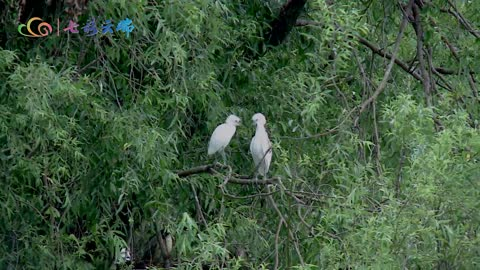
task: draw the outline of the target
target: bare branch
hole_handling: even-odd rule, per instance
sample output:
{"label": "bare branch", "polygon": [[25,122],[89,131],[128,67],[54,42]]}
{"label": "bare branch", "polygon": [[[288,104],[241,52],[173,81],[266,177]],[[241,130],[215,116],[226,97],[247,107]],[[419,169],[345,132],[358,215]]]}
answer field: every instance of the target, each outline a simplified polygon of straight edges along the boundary
{"label": "bare branch", "polygon": [[478,90],[476,86],[473,74],[469,74],[468,77],[469,84],[472,90],[472,93],[476,100],[479,101]]}
{"label": "bare branch", "polygon": [[478,38],[480,38],[480,31],[474,29],[471,25],[468,20],[466,20],[464,16],[460,13],[456,7],[452,2],[451,0],[447,0],[447,1],[452,9],[453,7],[453,10],[449,9],[441,9],[442,12],[445,12],[450,14],[454,16],[463,27],[471,34],[475,37]]}
{"label": "bare branch", "polygon": [[224,187],[221,187],[221,190],[223,195],[232,199],[249,199],[258,197],[262,197],[269,196],[278,192],[279,192],[279,190],[271,191],[273,192],[263,193],[257,193],[252,195],[240,196],[233,195],[227,192]]}
{"label": "bare branch", "polygon": [[196,208],[197,213],[197,217],[203,224],[207,229],[208,227],[208,225],[205,218],[203,214],[202,208],[200,202],[195,188],[193,184],[192,183],[191,187],[194,195]]}
{"label": "bare branch", "polygon": [[298,27],[305,26],[323,26],[323,24],[322,23],[308,20],[298,19],[295,24],[295,26],[300,26]]}
{"label": "bare branch", "polygon": [[[427,48],[426,53],[429,69],[429,76],[433,81],[433,69],[434,71],[433,64],[433,49],[432,47],[427,45]],[[431,82],[432,93],[437,94],[438,94],[438,92],[435,81],[432,84]],[[439,74],[437,76],[442,78],[444,77]]]}
{"label": "bare branch", "polygon": [[[392,69],[395,62],[395,60],[404,31],[408,21],[408,17],[404,15],[400,27],[399,32],[397,36],[393,51],[391,60],[389,64],[382,80],[379,86],[371,97],[361,104],[359,111],[359,115],[364,111],[369,104],[376,100],[378,96],[385,88]],[[411,10],[413,4],[413,0],[410,0],[406,10]],[[359,116],[358,116],[354,123],[358,122]]]}
{"label": "bare branch", "polygon": [[267,185],[274,184],[278,183],[279,179],[278,177],[274,177],[269,179],[262,180],[250,179],[241,179],[233,177],[229,180],[229,183],[243,185]]}
{"label": "bare branch", "polygon": [[[381,49],[377,46],[365,39],[359,36],[357,36],[359,43],[364,45],[368,47],[374,53],[383,57],[391,60],[393,58],[391,54]],[[395,57],[394,61],[398,66],[411,75],[416,79],[420,81],[422,79],[420,75],[410,68],[409,67],[406,63],[396,58]]]}
{"label": "bare branch", "polygon": [[419,62],[419,66],[422,77],[422,83],[424,90],[426,103],[427,107],[432,107],[431,83],[431,79],[426,67],[423,49],[423,34],[424,36],[421,20],[420,8],[417,4],[413,4],[412,8],[414,20],[412,23],[416,34],[417,50],[417,58]]}
{"label": "bare branch", "polygon": [[451,43],[450,43],[446,37],[442,35],[441,38],[447,46],[454,57],[458,62],[459,58],[457,47],[456,49]]}
{"label": "bare branch", "polygon": [[[230,166],[217,163],[211,164],[203,165],[195,167],[185,170],[176,172],[177,175],[182,178],[187,177],[193,175],[205,173],[212,174],[219,174],[218,169],[229,169]],[[231,177],[226,182],[234,184],[247,185],[261,185],[276,184],[280,180],[279,177],[274,177],[267,179],[262,180],[252,179],[251,177],[243,175],[235,175]]]}
{"label": "bare branch", "polygon": [[400,151],[400,160],[399,165],[397,171],[397,176],[394,184],[395,188],[395,196],[397,199],[400,195],[401,191],[401,185],[403,177],[403,171],[402,171],[405,159],[405,155],[403,147],[402,147]]}
{"label": "bare branch", "polygon": [[211,164],[199,166],[189,169],[182,171],[177,172],[176,174],[180,177],[185,177],[196,174],[205,173],[212,173],[212,169],[217,168],[224,165],[222,165],[218,163],[214,163],[216,164]]}
{"label": "bare branch", "polygon": [[[301,265],[303,266],[305,265],[303,257],[301,254],[298,241],[292,231],[284,216],[279,209],[278,206],[273,198],[271,195],[267,197],[270,201],[273,207],[279,216],[280,220],[284,224],[288,231],[288,233],[290,237],[294,243],[294,247],[297,254],[300,260]],[[270,189],[268,185],[267,187],[267,191],[270,192]]]}
{"label": "bare branch", "polygon": [[[446,75],[456,75],[463,74],[466,72],[461,71],[457,71],[441,67],[435,67],[435,70],[441,74]],[[470,71],[467,73],[471,74],[475,74],[475,72],[474,71]]]}

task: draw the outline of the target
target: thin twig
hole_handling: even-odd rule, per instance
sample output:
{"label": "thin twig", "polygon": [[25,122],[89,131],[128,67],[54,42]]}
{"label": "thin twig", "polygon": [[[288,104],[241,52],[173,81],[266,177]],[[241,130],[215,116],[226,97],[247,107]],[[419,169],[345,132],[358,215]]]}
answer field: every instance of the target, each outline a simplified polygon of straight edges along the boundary
{"label": "thin twig", "polygon": [[195,203],[197,211],[197,214],[199,218],[202,222],[204,224],[205,228],[208,228],[208,225],[205,218],[203,214],[202,208],[200,202],[195,188],[193,184],[191,184],[192,191],[194,195]]}
{"label": "thin twig", "polygon": [[402,171],[404,163],[405,157],[404,149],[402,148],[400,151],[400,159],[399,166],[397,172],[397,177],[395,183],[395,197],[398,198],[400,194],[401,190],[402,175]]}
{"label": "thin twig", "polygon": [[305,205],[306,203],[300,199],[292,192],[289,192],[291,191],[285,189],[285,193],[289,195],[298,203]]}
{"label": "thin twig", "polygon": [[279,236],[283,223],[283,221],[281,217],[279,221],[279,222],[275,236],[275,262],[274,269],[278,269],[279,263]]}
{"label": "thin twig", "polygon": [[464,16],[460,13],[456,7],[452,2],[451,0],[447,0],[447,1],[453,10],[447,9],[449,10],[441,9],[441,11],[446,12],[452,14],[467,31],[475,37],[478,38],[480,38],[480,32],[472,27],[468,20],[466,20]]}
{"label": "thin twig", "polygon": [[373,113],[374,133],[375,152],[376,168],[377,174],[378,176],[382,175],[382,169],[380,159],[381,161],[381,159],[380,138],[379,133],[376,114],[377,114],[376,109],[376,105],[377,104],[373,103]]}
{"label": "thin twig", "polygon": [[[433,49],[431,46],[427,46],[426,54],[429,68],[429,76],[433,81],[433,73],[434,75],[433,68]],[[432,97],[439,93],[438,92],[435,81],[432,84],[431,82],[432,96]],[[439,78],[444,76],[440,76],[437,75]],[[432,98],[432,103],[434,103],[433,99]]]}
{"label": "thin twig", "polygon": [[272,147],[270,147],[264,154],[261,160],[256,166],[254,169],[253,174],[254,175],[256,175],[256,173],[261,164],[264,160],[267,154],[272,151]]}
{"label": "thin twig", "polygon": [[279,138],[283,139],[298,140],[313,139],[321,137],[337,132],[339,129],[348,118],[349,120],[350,115],[356,110],[354,109],[353,109],[347,113],[347,114],[339,124],[333,128],[330,129],[322,133],[320,133],[308,136],[299,137],[283,136]]}
{"label": "thin twig", "polygon": [[225,177],[225,179],[221,186],[223,187],[228,183],[232,176],[232,169],[229,165],[228,167],[228,173]]}
{"label": "thin twig", "polygon": [[[272,204],[272,205],[287,229],[290,237],[294,242],[294,244],[295,250],[298,256],[302,266],[305,266],[304,260],[302,255],[301,254],[298,242],[290,228],[290,227],[286,221],[286,220],[281,212],[278,207],[273,198],[273,196],[268,196],[268,198]],[[270,193],[270,189],[268,185],[267,184],[267,189]]]}
{"label": "thin twig", "polygon": [[[297,214],[300,220],[310,231],[309,233],[312,235],[314,235],[314,226],[307,223],[301,213],[301,208],[299,205],[297,208]],[[306,217],[308,213],[305,213],[305,215]],[[308,208],[307,211],[309,211]],[[310,206],[312,206],[311,204]]]}

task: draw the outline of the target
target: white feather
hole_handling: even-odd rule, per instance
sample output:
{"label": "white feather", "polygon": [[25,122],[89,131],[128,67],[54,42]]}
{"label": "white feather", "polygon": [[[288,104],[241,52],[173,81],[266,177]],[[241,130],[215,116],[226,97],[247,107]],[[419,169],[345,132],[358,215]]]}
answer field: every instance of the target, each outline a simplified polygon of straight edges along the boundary
{"label": "white feather", "polygon": [[225,148],[229,143],[236,131],[236,126],[240,124],[240,118],[232,115],[227,118],[226,123],[219,125],[214,131],[211,137],[208,147],[208,155],[214,154],[220,151],[224,151]]}
{"label": "white feather", "polygon": [[165,237],[165,241],[167,252],[170,254],[172,250],[173,244],[173,240],[171,235],[169,234]]}
{"label": "white feather", "polygon": [[253,158],[255,167],[259,166],[258,167],[257,173],[265,177],[267,175],[271,163],[272,155],[271,143],[264,125],[266,124],[266,119],[262,114],[258,113],[252,117],[252,119],[256,125],[256,131],[255,135],[252,139],[250,146],[250,150]]}

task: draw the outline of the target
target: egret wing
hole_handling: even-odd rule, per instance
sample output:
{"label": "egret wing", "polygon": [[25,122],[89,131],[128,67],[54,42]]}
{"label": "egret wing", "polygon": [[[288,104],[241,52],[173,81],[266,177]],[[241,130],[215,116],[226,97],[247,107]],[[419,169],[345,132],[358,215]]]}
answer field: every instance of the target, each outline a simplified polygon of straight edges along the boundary
{"label": "egret wing", "polygon": [[250,145],[250,149],[254,162],[255,167],[259,166],[258,167],[258,171],[261,175],[265,175],[270,165],[272,154],[271,147],[271,143],[268,137],[268,134],[264,131],[258,130],[252,140]]}
{"label": "egret wing", "polygon": [[[272,145],[268,137],[268,135],[269,134],[265,133],[266,135],[264,139],[264,142],[260,145],[262,145],[262,151],[263,155],[262,155],[263,160],[261,168],[261,173],[262,175],[266,175],[269,169],[271,163],[272,155]],[[265,157],[263,157],[264,154]]]}
{"label": "egret wing", "polygon": [[214,131],[211,137],[208,148],[208,154],[211,155],[219,151],[224,149],[229,143],[235,132],[236,128],[233,126],[226,124],[220,124]]}

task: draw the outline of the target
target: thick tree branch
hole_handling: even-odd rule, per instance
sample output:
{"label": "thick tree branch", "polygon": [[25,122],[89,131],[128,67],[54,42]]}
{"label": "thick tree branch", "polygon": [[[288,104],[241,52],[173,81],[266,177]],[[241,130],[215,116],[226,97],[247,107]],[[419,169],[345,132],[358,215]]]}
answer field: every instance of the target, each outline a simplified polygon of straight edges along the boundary
{"label": "thick tree branch", "polygon": [[281,44],[285,39],[295,25],[297,20],[301,13],[307,1],[308,0],[287,0],[285,4],[281,8],[279,13],[274,20],[271,21],[268,27],[264,32],[263,36],[263,40],[257,46],[257,50],[247,50],[245,53],[245,57],[250,60],[253,60],[265,54],[269,46],[277,46]]}
{"label": "thick tree branch", "polygon": [[212,169],[221,167],[222,165],[218,163],[214,163],[216,164],[201,165],[201,166],[194,167],[190,169],[185,170],[176,172],[176,174],[180,177],[185,177],[196,174],[207,173],[211,173],[213,172]]}
{"label": "thick tree branch", "polygon": [[276,46],[280,44],[286,37],[291,30],[295,23],[307,1],[308,0],[288,0],[282,7],[278,17],[270,23],[270,31],[266,32],[265,39],[269,45]]}
{"label": "thick tree branch", "polygon": [[[227,169],[231,167],[218,163],[210,164],[194,167],[189,169],[175,172],[181,178],[187,177],[193,175],[206,173],[211,174],[218,174],[217,169]],[[243,185],[262,185],[275,184],[279,182],[279,177],[273,177],[269,179],[260,180],[254,179],[248,176],[242,175],[236,175],[229,177],[228,182],[229,183]]]}
{"label": "thick tree branch", "polygon": [[277,184],[279,180],[279,178],[275,177],[268,179],[263,180],[251,179],[242,179],[234,177],[232,177],[229,181],[229,183],[243,185],[262,185]]}
{"label": "thick tree branch", "polygon": [[[457,71],[441,67],[435,67],[435,70],[441,74],[446,75],[457,75],[464,74],[465,72],[461,70],[459,71]],[[474,71],[470,71],[467,73],[471,74],[475,74],[475,72]]]}

